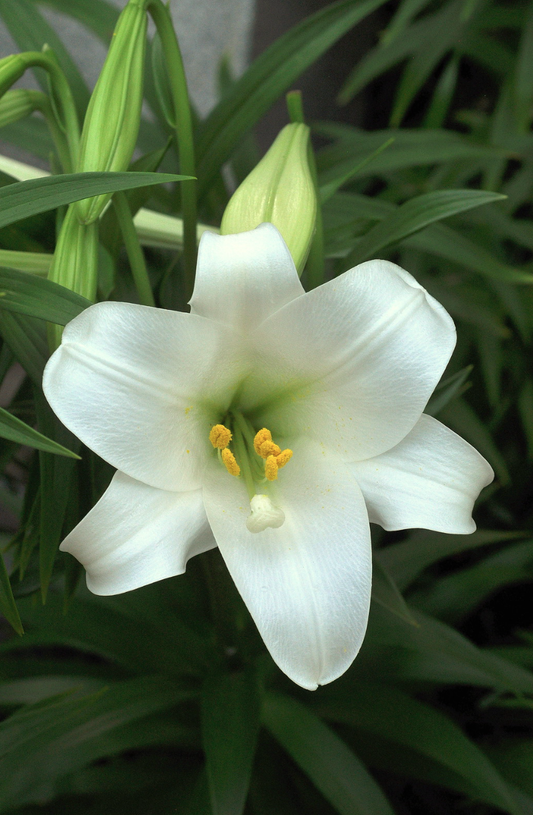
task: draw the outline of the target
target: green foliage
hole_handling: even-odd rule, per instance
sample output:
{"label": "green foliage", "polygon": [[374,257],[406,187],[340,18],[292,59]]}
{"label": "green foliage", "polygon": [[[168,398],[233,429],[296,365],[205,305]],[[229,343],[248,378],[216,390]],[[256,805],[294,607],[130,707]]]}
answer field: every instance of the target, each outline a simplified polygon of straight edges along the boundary
{"label": "green foliage", "polygon": [[[0,379],[9,396],[0,411],[0,503],[19,517],[1,530],[0,608],[6,620],[0,653],[0,813],[7,815],[145,815],[152,812],[191,815],[331,815],[406,815],[459,811],[469,815],[529,815],[533,810],[533,642],[530,598],[533,581],[532,491],[533,461],[533,225],[531,203],[533,184],[533,2],[482,0],[342,0],[323,9],[282,36],[235,82],[225,74],[222,98],[185,147],[196,154],[201,218],[216,227],[229,196],[220,171],[227,161],[240,180],[258,160],[252,130],[271,106],[315,60],[374,11],[380,14],[371,48],[356,65],[349,65],[338,98],[342,105],[360,93],[368,110],[357,127],[340,121],[313,123],[318,187],[322,204],[324,256],[318,239],[302,281],[311,286],[377,254],[403,265],[450,311],[458,327],[457,350],[427,409],[474,444],[488,458],[498,475],[475,509],[479,530],[467,537],[420,530],[387,534],[375,529],[373,600],[367,637],[355,663],[341,679],[311,695],[290,684],[272,662],[220,561],[209,580],[205,554],[189,562],[186,575],[116,597],[94,597],[83,588],[79,565],[57,549],[62,538],[91,509],[108,485],[112,470],[61,427],[43,398],[40,379],[49,354],[46,324],[64,325],[89,305],[85,299],[33,273],[46,273],[67,203],[120,190],[118,208],[107,210],[100,224],[99,296],[185,309],[187,282],[181,258],[153,248],[142,257],[128,217],[146,205],[169,216],[190,217],[195,202],[169,184],[184,178],[183,157],[168,136],[180,124],[161,39],[153,44],[144,87],[156,120],[141,122],[140,143],[147,153],[125,173],[60,174],[66,143],[64,118],[47,82],[39,75],[53,118],[24,117],[2,129],[2,138],[51,163],[52,177],[17,182],[2,175],[0,194],[0,262],[12,268],[0,268]],[[109,43],[118,11],[103,0],[0,0],[0,14],[20,48],[38,52],[46,41],[71,92],[81,123],[89,95],[70,54],[41,14],[42,6],[65,12]],[[391,102],[385,116],[372,106],[376,91]],[[175,222],[168,246],[183,243],[183,222]],[[128,267],[124,232],[134,273]]]}

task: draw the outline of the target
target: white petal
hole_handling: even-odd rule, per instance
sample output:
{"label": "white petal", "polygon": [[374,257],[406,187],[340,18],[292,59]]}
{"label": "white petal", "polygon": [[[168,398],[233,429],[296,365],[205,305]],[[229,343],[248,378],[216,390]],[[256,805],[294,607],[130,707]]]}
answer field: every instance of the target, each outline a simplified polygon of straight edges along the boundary
{"label": "white petal", "polygon": [[87,585],[92,592],[99,595],[119,594],[184,572],[189,558],[216,546],[205,515],[201,490],[182,493],[169,492],[146,486],[118,471],[101,499],[61,544],[61,550],[69,552],[79,560],[87,571]]}
{"label": "white petal", "polygon": [[[387,261],[369,261],[291,303],[275,314],[258,329],[254,337],[261,360],[257,362],[256,373],[247,380],[241,403],[257,410],[257,418],[274,433],[285,436],[297,432],[312,436],[351,461],[368,458],[392,448],[412,429],[440,378],[455,344],[455,328],[449,315],[408,273]],[[264,405],[265,388],[271,391],[272,403]]]}
{"label": "white petal", "polygon": [[88,308],[66,327],[61,345],[48,362],[43,379],[44,392],[54,411],[63,423],[89,447],[107,461],[130,476],[154,487],[178,491],[198,488],[206,455],[213,452],[208,440],[209,429],[219,418],[218,413],[209,414],[214,404],[224,407],[228,404],[242,369],[237,359],[237,336],[217,324],[197,316],[124,303],[106,302]]}
{"label": "white petal", "polygon": [[235,330],[246,333],[254,328],[281,307],[304,293],[290,253],[279,232],[272,224],[265,223],[252,231],[222,236],[207,232],[201,237],[194,292],[190,302],[191,312],[229,325]]}
{"label": "white petal", "polygon": [[423,416],[403,441],[388,452],[369,460],[354,463],[351,468],[363,492],[371,520],[390,530],[410,528],[423,528],[447,533],[466,534],[473,532],[476,527],[471,516],[473,505],[481,489],[493,480],[494,474],[489,464],[474,448],[452,431],[430,416]]}
{"label": "white petal", "polygon": [[367,625],[371,580],[371,556],[368,518],[360,490],[339,457],[311,441],[302,439],[294,445],[294,457],[280,474],[277,482],[261,487],[270,493],[274,504],[286,514],[282,527],[252,533],[246,527],[251,505],[242,481],[231,476],[220,467],[209,468],[204,489],[205,507],[214,535],[231,574],[274,660],[293,681],[310,690],[334,680],[350,666],[361,645]]}

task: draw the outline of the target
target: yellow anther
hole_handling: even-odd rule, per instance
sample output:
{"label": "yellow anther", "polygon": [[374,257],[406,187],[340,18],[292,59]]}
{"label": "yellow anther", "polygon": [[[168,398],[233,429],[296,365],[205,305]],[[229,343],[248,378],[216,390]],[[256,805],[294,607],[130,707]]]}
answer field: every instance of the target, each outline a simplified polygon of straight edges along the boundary
{"label": "yellow anther", "polygon": [[280,454],[276,456],[276,461],[278,468],[284,467],[293,456],[293,451],[289,449],[284,449]]}
{"label": "yellow anther", "polygon": [[227,448],[223,449],[221,454],[222,460],[227,470],[231,475],[238,476],[240,475],[240,468],[236,461],[235,457],[231,451]]}
{"label": "yellow anther", "polygon": [[274,455],[269,455],[265,463],[265,475],[268,481],[273,481],[277,479],[278,468],[278,464]]}
{"label": "yellow anther", "polygon": [[259,453],[260,456],[265,459],[270,455],[278,456],[281,452],[281,448],[271,440],[267,440],[262,442],[260,446]]}
{"label": "yellow anther", "polygon": [[257,454],[261,455],[260,449],[263,442],[272,440],[272,434],[266,427],[258,431],[254,438],[254,448]]}
{"label": "yellow anther", "polygon": [[217,424],[211,428],[209,435],[209,439],[214,448],[220,449],[222,450],[227,447],[232,438],[232,432],[222,424]]}

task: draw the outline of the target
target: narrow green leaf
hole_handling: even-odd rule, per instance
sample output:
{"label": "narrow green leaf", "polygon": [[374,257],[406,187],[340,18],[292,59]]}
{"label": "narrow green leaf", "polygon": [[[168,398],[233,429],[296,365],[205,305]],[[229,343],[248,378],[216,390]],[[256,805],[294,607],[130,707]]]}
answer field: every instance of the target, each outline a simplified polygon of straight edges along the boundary
{"label": "narrow green leaf", "polygon": [[[39,454],[41,478],[41,502],[39,564],[42,600],[45,601],[56,555],[61,539],[67,504],[70,493],[70,484],[74,463],[73,458],[60,457],[41,450]],[[40,390],[36,388],[34,392],[34,402],[38,426],[45,436],[76,452],[80,449],[80,442],[56,418]]]}
{"label": "narrow green leaf", "polygon": [[469,404],[461,398],[457,398],[443,409],[441,416],[443,421],[472,443],[490,462],[502,484],[509,484],[510,477],[506,462],[495,443],[485,423],[481,421]]}
{"label": "narrow green leaf", "polygon": [[381,560],[374,558],[373,566],[372,585],[372,600],[379,603],[393,613],[398,615],[405,621],[413,625],[417,624],[408,607],[395,582]]}
{"label": "narrow green leaf", "polygon": [[340,815],[393,815],[393,811],[378,785],[349,747],[302,703],[280,694],[269,694],[266,699],[263,710],[263,723]]}
{"label": "narrow green leaf", "polygon": [[439,385],[430,399],[424,411],[426,413],[432,416],[436,416],[441,410],[461,392],[466,381],[473,369],[474,365],[468,365],[450,377],[446,379]]}
{"label": "narrow green leaf", "polygon": [[404,682],[420,681],[434,683],[438,685],[459,684],[491,688],[501,692],[524,693],[531,694],[533,690],[533,673],[514,664],[478,648],[453,628],[418,610],[413,610],[413,615],[419,626],[409,625],[378,604],[373,604],[365,644],[358,658],[359,670],[365,669],[365,658],[370,676],[375,678],[377,672]]}
{"label": "narrow green leaf", "polygon": [[217,675],[206,682],[202,695],[202,735],[213,815],[241,815],[244,809],[250,782],[260,718],[260,704],[256,679],[252,674],[236,674]]}
{"label": "narrow green leaf", "polygon": [[92,172],[51,176],[13,183],[0,189],[0,228],[22,219],[78,200],[112,192],[157,184],[186,180],[191,177],[172,174],[156,173],[132,173]]}
{"label": "narrow green leaf", "polygon": [[321,122],[313,126],[313,131],[335,142],[322,149],[317,156],[320,184],[328,183],[332,178],[349,170],[357,160],[361,160],[375,151],[389,139],[394,138],[393,146],[374,158],[371,165],[362,168],[359,172],[359,176],[385,175],[401,169],[426,165],[461,161],[463,159],[472,162],[478,160],[488,164],[509,157],[509,151],[502,148],[479,143],[468,137],[441,129],[388,129],[370,132],[344,124],[333,122]]}
{"label": "narrow green leaf", "polygon": [[512,283],[533,284],[533,275],[529,272],[523,271],[500,262],[482,245],[471,240],[457,230],[443,224],[433,224],[421,232],[409,236],[405,239],[403,245],[423,250],[428,253],[473,270],[482,276],[506,283]]}
{"label": "narrow green leaf", "polygon": [[[148,586],[133,593],[135,597],[122,596],[110,598],[97,598],[89,594],[82,599],[77,596],[71,603],[68,614],[64,616],[62,598],[51,591],[45,607],[36,605],[31,598],[20,599],[21,617],[28,628],[33,630],[17,645],[12,642],[0,643],[0,650],[10,651],[14,648],[32,648],[36,645],[51,644],[78,648],[96,657],[98,662],[109,661],[122,670],[151,676],[160,664],[163,653],[165,675],[177,677],[185,674],[203,676],[214,659],[212,645],[190,628],[176,612],[176,586],[172,585],[172,602],[163,603],[160,596],[165,594],[162,583],[155,586]],[[142,628],[143,636],[138,636]]]}
{"label": "narrow green leaf", "polygon": [[440,61],[449,49],[454,47],[461,36],[463,25],[461,18],[463,1],[450,2],[424,22],[430,24],[424,37],[420,40],[413,56],[402,75],[390,120],[391,126],[398,126],[415,97]]}
{"label": "narrow green leaf", "polygon": [[531,106],[533,99],[533,81],[531,67],[533,63],[533,6],[530,2],[523,25],[515,71],[514,93],[515,113],[517,123],[520,130],[525,131],[531,118]]}
{"label": "narrow green leaf", "polygon": [[49,355],[44,322],[15,312],[9,312],[0,308],[0,332],[16,359],[22,366],[35,385],[41,386],[43,370]]}
{"label": "narrow green leaf", "polygon": [[474,190],[440,190],[421,195],[406,202],[397,209],[393,217],[389,218],[373,227],[361,240],[347,257],[344,267],[349,268],[378,254],[383,249],[423,229],[432,223],[479,206],[501,200],[506,197],[496,193]]}
{"label": "narrow green leaf", "polygon": [[289,87],[299,75],[344,34],[373,11],[383,4],[385,0],[340,0],[306,19],[281,37],[261,55],[227,93],[200,128],[197,147],[199,190],[199,195],[205,194],[214,177],[242,137]]}
{"label": "narrow green leaf", "polygon": [[57,324],[65,325],[91,304],[88,300],[64,287],[46,279],[37,278],[28,274],[10,269],[0,268],[0,309],[5,309],[35,317]]}
{"label": "narrow green leaf", "polygon": [[5,810],[30,802],[38,802],[44,791],[65,776],[97,760],[113,754],[118,749],[113,739],[114,732],[153,713],[171,708],[191,696],[174,684],[162,679],[141,678],[119,682],[88,696],[75,693],[59,696],[24,707],[0,724],[0,752],[3,756],[3,771],[0,777],[0,809]]}
{"label": "narrow green leaf", "polygon": [[479,606],[491,594],[502,587],[521,582],[530,582],[533,578],[533,541],[529,540],[509,545],[496,553],[487,556],[480,562],[472,566],[442,577],[430,589],[421,589],[412,597],[416,606],[446,622],[456,625]]}
{"label": "narrow green leaf", "polygon": [[431,33],[433,26],[433,20],[425,18],[415,23],[402,31],[402,36],[391,39],[382,46],[381,44],[371,50],[361,59],[350,73],[339,93],[337,98],[338,104],[345,105],[361,90],[373,80],[415,52],[420,42],[424,41]]}
{"label": "narrow green leaf", "polygon": [[0,610],[14,630],[21,636],[24,632],[23,627],[15,601],[12,590],[9,577],[2,554],[0,552]]}
{"label": "narrow green leaf", "polygon": [[354,162],[354,167],[344,172],[335,179],[331,180],[320,188],[320,199],[323,205],[327,201],[347,182],[358,175],[362,169],[375,160],[380,153],[394,143],[394,137],[391,137],[373,152],[361,160]]}
{"label": "narrow green leaf", "polygon": [[68,0],[34,0],[40,4],[51,7],[77,20],[91,30],[105,42],[109,42],[113,33],[119,14],[117,8],[104,0]]}
{"label": "narrow green leaf", "polygon": [[76,454],[59,444],[46,437],[4,409],[0,407],[0,437],[10,440],[22,445],[26,445],[44,451],[73,458],[79,458]]}
{"label": "narrow green leaf", "polygon": [[350,694],[345,694],[337,701],[334,694],[327,690],[316,706],[331,721],[351,726],[365,735],[368,740],[377,737],[380,741],[389,742],[399,751],[406,749],[450,770],[467,781],[477,793],[480,799],[515,815],[523,815],[502,777],[483,753],[460,729],[454,722],[439,711],[412,698],[399,689],[376,682],[370,683],[358,682]]}
{"label": "narrow green leaf", "polygon": [[405,590],[425,569],[442,559],[472,549],[526,537],[526,532],[510,532],[486,530],[478,530],[470,535],[450,535],[436,532],[424,531],[414,533],[406,540],[386,547],[376,552],[375,557],[382,562],[394,578],[401,590]]}

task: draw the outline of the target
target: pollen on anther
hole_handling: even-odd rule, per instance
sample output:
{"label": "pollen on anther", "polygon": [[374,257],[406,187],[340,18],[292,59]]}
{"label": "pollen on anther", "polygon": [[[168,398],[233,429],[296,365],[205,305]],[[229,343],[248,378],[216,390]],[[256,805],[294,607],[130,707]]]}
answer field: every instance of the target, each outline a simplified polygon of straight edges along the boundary
{"label": "pollen on anther", "polygon": [[272,434],[267,428],[263,428],[257,432],[254,438],[254,448],[257,454],[261,455],[260,449],[263,442],[272,440]]}
{"label": "pollen on anther", "polygon": [[284,467],[293,456],[293,451],[289,449],[284,449],[280,454],[276,456],[276,461],[278,468]]}
{"label": "pollen on anther", "polygon": [[232,438],[232,433],[228,428],[221,424],[215,424],[212,428],[209,434],[209,439],[214,448],[222,450],[227,447]]}
{"label": "pollen on anther", "polygon": [[278,466],[276,458],[274,455],[269,455],[265,463],[265,475],[268,481],[272,481],[276,480],[278,476]]}
{"label": "pollen on anther", "polygon": [[261,443],[258,451],[260,456],[265,459],[270,455],[278,456],[281,452],[281,448],[271,440],[266,440]]}
{"label": "pollen on anther", "polygon": [[227,470],[231,475],[238,476],[240,475],[240,468],[236,461],[235,457],[231,451],[227,448],[222,450],[221,457],[224,464]]}

